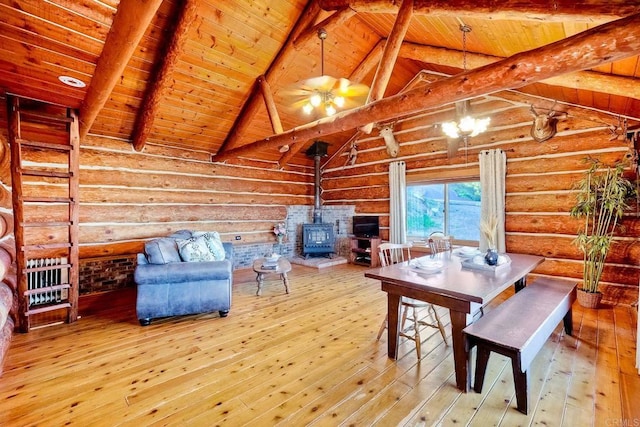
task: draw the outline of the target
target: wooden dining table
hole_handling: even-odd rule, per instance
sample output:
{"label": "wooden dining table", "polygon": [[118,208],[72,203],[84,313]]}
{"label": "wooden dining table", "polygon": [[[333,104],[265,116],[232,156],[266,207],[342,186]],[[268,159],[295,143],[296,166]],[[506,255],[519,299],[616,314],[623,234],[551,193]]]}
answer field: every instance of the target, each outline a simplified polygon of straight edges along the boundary
{"label": "wooden dining table", "polygon": [[368,270],[364,273],[365,277],[381,280],[381,289],[387,293],[388,329],[388,356],[393,359],[397,359],[401,309],[401,297],[413,298],[447,308],[450,312],[453,352],[457,387],[465,393],[469,389],[471,375],[469,353],[464,341],[463,329],[473,321],[473,315],[511,285],[514,285],[517,291],[526,285],[526,275],[544,261],[544,257],[524,254],[507,253],[510,263],[501,266],[494,271],[473,269],[462,266],[462,258],[451,252],[445,252],[421,258],[428,260],[442,261],[442,268],[436,271],[428,271],[415,267],[415,260]]}

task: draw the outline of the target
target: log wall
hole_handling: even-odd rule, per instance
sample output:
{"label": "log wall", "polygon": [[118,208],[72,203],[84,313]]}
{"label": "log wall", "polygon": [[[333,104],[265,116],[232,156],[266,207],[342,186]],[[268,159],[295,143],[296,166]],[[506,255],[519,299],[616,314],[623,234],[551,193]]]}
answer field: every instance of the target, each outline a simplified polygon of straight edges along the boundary
{"label": "log wall", "polygon": [[[473,101],[472,105],[478,116],[491,116],[490,131],[469,139],[467,150],[463,145],[455,157],[448,159],[445,141],[438,123],[451,119],[452,109],[428,112],[419,116],[397,121],[393,132],[401,147],[399,156],[393,160],[387,155],[383,141],[376,130],[358,141],[358,156],[355,166],[345,166],[346,153],[329,160],[323,167],[323,198],[325,204],[355,203],[357,213],[380,214],[383,238],[388,238],[389,195],[388,182],[389,162],[396,160],[405,160],[408,178],[426,174],[439,176],[465,175],[467,170],[478,166],[478,154],[480,150],[503,148],[507,153],[506,202],[506,250],[545,256],[547,260],[534,273],[580,279],[582,274],[582,253],[572,244],[581,223],[569,217],[568,211],[575,201],[573,186],[587,166],[582,162],[588,155],[610,163],[623,159],[630,154],[630,143],[613,130],[619,118],[604,113],[567,106],[556,105],[556,109],[567,110],[568,118],[558,123],[558,134],[544,143],[535,142],[530,135],[532,120],[529,106],[532,102],[536,107],[551,108],[553,102],[532,97],[503,93]],[[608,258],[601,285],[606,300],[613,303],[629,304],[637,300],[640,271],[640,220],[635,209],[624,217],[625,229],[621,232]],[[629,171],[629,178],[636,177]]]}
{"label": "log wall", "polygon": [[[391,160],[405,160],[409,176],[439,173],[453,175],[477,166],[477,155],[480,150],[500,148],[507,152],[507,250],[542,255],[548,259],[535,273],[580,279],[581,273],[581,255],[572,243],[579,225],[567,215],[573,200],[572,186],[585,168],[583,160],[588,154],[610,163],[628,155],[629,143],[622,138],[612,139],[611,127],[617,124],[617,117],[570,106],[557,106],[567,110],[569,117],[558,124],[558,135],[543,144],[533,141],[529,133],[532,121],[528,105],[533,102],[539,109],[549,108],[553,102],[509,93],[473,101],[473,107],[478,114],[491,114],[492,122],[489,132],[470,139],[468,148],[462,147],[454,158],[447,158],[446,143],[437,124],[451,118],[452,110],[428,111],[418,116],[398,121],[393,131],[401,146],[399,158],[390,160],[377,130],[357,141],[359,153],[355,166],[345,166],[346,152],[328,159],[322,174],[323,205],[354,205],[357,214],[370,213],[380,215],[383,238],[388,238],[389,193],[388,188],[388,165]],[[275,241],[271,230],[274,224],[287,220],[287,207],[294,205],[313,205],[313,170],[292,165],[286,170],[277,169],[275,164],[248,159],[236,160],[227,164],[210,162],[210,153],[169,148],[148,143],[142,153],[135,152],[128,141],[90,136],[82,142],[80,181],[80,259],[90,259],[136,253],[142,249],[144,241],[182,229],[217,230],[224,240],[239,245]],[[638,290],[640,247],[637,237],[640,230],[637,214],[631,213],[625,218],[626,229],[614,247],[605,270],[602,288],[608,301],[626,304],[635,301]],[[1,242],[10,257],[13,250],[9,167],[2,163],[2,220],[7,238]],[[34,209],[29,215],[55,219],[55,209]],[[2,138],[6,147],[6,114],[2,111]],[[53,161],[51,157],[38,159],[39,153],[33,153],[32,161]],[[33,185],[46,185],[55,192],[56,184],[44,181]],[[42,239],[49,241],[55,239],[55,229]]]}
{"label": "log wall", "polygon": [[[276,163],[245,160],[234,165],[211,164],[209,152],[169,148],[148,143],[142,152],[136,152],[128,141],[89,135],[81,142],[80,165],[80,231],[79,236],[81,265],[96,264],[102,258],[108,261],[120,256],[129,256],[143,250],[144,242],[155,237],[165,236],[180,229],[218,231],[223,241],[233,242],[235,246],[268,243],[277,241],[272,232],[274,224],[287,221],[287,208],[292,205],[313,205],[313,168],[292,165],[286,172],[279,169]],[[12,261],[15,254],[11,199],[10,158],[8,154],[6,100],[1,98],[0,130],[2,157],[0,224],[3,234],[0,249],[6,248]],[[25,217],[31,221],[54,222],[65,216],[64,207],[33,204],[25,205]],[[52,196],[65,195],[66,187],[54,178],[40,178],[25,185],[25,194],[46,192]],[[24,156],[32,168],[44,167],[53,168],[67,161],[54,152],[28,151]],[[28,228],[25,232],[32,243],[49,243],[66,240],[66,229],[53,227],[32,237]]]}
{"label": "log wall", "polygon": [[128,253],[139,251],[144,241],[152,237],[163,236],[181,229],[218,231],[223,241],[231,241],[237,244],[271,241],[275,239],[272,230],[275,223],[286,222],[288,205],[307,205],[313,203],[313,171],[300,168],[285,171],[277,170],[274,164],[257,163],[240,165],[211,164],[208,153],[174,150],[148,144],[142,153],[135,152],[129,143],[88,136],[81,147],[80,196],[81,200],[80,219],[81,258]]}

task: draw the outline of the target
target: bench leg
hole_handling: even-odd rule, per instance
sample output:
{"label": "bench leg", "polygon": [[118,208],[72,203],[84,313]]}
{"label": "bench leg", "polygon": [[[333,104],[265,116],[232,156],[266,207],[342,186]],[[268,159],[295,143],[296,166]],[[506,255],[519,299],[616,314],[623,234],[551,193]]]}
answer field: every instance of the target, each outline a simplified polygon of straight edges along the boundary
{"label": "bench leg", "polygon": [[526,415],[528,411],[528,391],[529,375],[528,370],[522,373],[520,367],[516,360],[517,359],[512,358],[512,368],[514,379],[516,395],[517,405],[517,409],[521,412]]}
{"label": "bench leg", "polygon": [[478,393],[482,393],[483,384],[485,376],[487,366],[490,355],[490,350],[479,344],[477,347],[475,376],[474,379],[474,390]]}
{"label": "bench leg", "polygon": [[564,315],[563,322],[565,331],[567,335],[572,336],[572,309],[570,308],[565,316]]}

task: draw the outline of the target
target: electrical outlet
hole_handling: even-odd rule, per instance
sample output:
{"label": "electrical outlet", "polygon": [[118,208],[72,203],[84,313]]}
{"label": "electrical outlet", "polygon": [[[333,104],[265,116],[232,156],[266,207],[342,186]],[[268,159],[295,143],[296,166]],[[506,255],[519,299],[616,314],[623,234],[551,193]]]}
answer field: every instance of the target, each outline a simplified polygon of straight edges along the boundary
{"label": "electrical outlet", "polygon": [[240,235],[236,235],[238,236],[235,236],[235,240],[237,241],[241,240],[241,236]]}

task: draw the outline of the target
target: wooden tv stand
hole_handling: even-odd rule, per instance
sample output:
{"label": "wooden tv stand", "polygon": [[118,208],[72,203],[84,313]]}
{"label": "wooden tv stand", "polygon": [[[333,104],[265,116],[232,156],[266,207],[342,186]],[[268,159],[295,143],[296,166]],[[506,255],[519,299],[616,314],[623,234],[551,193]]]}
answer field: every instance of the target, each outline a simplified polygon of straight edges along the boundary
{"label": "wooden tv stand", "polygon": [[375,267],[379,266],[378,246],[379,246],[382,240],[378,237],[358,237],[352,236],[350,244],[350,263],[371,267]]}

